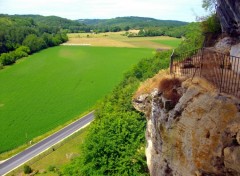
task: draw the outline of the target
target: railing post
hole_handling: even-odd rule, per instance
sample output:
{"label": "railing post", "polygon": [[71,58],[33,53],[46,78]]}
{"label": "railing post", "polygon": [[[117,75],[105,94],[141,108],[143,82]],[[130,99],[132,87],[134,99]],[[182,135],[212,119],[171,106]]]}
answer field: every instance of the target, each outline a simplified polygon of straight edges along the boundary
{"label": "railing post", "polygon": [[170,57],[170,72],[172,75],[173,71],[173,61],[174,49],[173,50],[173,51]]}
{"label": "railing post", "polygon": [[224,64],[226,64],[224,62],[224,58],[225,58],[224,54],[220,54],[222,55],[221,59],[222,57],[222,67],[220,67],[221,69],[221,74],[220,87],[220,94],[222,92],[222,88],[223,78]]}
{"label": "railing post", "polygon": [[202,75],[203,61],[204,57],[203,59],[204,55],[204,46],[201,50],[201,54],[200,65],[200,78]]}

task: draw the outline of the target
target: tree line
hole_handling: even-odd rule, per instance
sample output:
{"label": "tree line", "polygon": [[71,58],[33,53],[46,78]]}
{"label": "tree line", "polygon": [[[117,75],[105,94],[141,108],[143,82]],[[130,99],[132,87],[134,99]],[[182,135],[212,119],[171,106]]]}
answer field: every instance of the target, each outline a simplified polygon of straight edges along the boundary
{"label": "tree line", "polygon": [[59,28],[50,26],[46,26],[38,24],[31,18],[27,17],[15,16],[4,15],[0,15],[0,66],[10,65],[14,63],[19,59],[28,55],[49,47],[58,45],[68,40],[66,33],[62,28]]}

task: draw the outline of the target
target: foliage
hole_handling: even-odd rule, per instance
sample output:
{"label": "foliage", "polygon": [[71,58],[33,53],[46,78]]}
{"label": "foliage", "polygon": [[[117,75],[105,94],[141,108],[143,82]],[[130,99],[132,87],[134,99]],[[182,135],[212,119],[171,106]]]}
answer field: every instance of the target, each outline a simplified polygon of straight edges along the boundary
{"label": "foliage", "polygon": [[89,130],[88,136],[83,144],[80,158],[75,159],[71,164],[66,166],[63,170],[63,175],[121,175],[148,175],[144,152],[145,140],[144,132],[145,130],[145,120],[144,115],[133,109],[131,100],[133,94],[136,90],[140,82],[152,76],[157,73],[159,69],[167,68],[169,64],[169,58],[170,52],[162,52],[154,57],[141,60],[138,65],[134,67],[131,71],[127,72],[123,81],[115,88],[113,92],[102,101],[98,106],[95,115],[96,117]]}
{"label": "foliage", "polygon": [[[0,54],[3,54],[0,58],[0,64],[4,65],[8,65],[12,64],[17,60],[23,57],[27,57],[27,54],[33,53],[45,48],[58,45],[66,41],[67,39],[66,33],[62,29],[58,27],[52,27],[51,25],[46,27],[41,24],[37,24],[32,18],[26,16],[8,15],[0,15]],[[27,45],[29,51],[24,49]]]}
{"label": "foliage", "polygon": [[34,138],[47,132],[75,118],[80,114],[88,110],[100,99],[108,93],[122,80],[123,72],[129,69],[143,57],[152,56],[152,49],[136,48],[98,47],[60,46],[47,49],[43,51],[30,56],[26,59],[12,67],[4,70],[0,70],[0,82],[5,84],[0,84],[0,134],[5,134],[0,136],[0,153],[4,152],[23,144],[27,143]]}
{"label": "foliage", "polygon": [[56,170],[56,166],[52,165],[51,164],[48,168],[48,171],[53,172]]}
{"label": "foliage", "polygon": [[131,16],[129,17],[119,17],[111,19],[82,19],[78,20],[79,22],[87,24],[92,30],[99,32],[104,32],[113,31],[114,28],[119,28],[119,30],[124,30],[128,31],[130,29],[139,29],[151,27],[165,27],[182,26],[188,24],[185,22],[179,21],[163,20],[159,20],[151,18],[141,17],[137,17]]}
{"label": "foliage", "polygon": [[52,33],[48,31],[52,31],[55,30],[54,34],[55,33],[61,29],[65,31],[70,33],[85,32],[90,32],[90,27],[80,22],[75,21],[64,18],[59,17],[55,16],[49,16],[33,15],[15,15],[15,17],[22,17],[32,19],[35,23],[41,27],[40,29],[42,33],[46,32],[47,33]]}
{"label": "foliage", "polygon": [[31,34],[27,36],[26,37],[23,42],[23,45],[28,47],[30,48],[30,52],[33,53],[38,51],[47,47],[47,46],[44,40],[36,35],[35,34]]}
{"label": "foliage", "polygon": [[167,27],[169,26],[157,27],[146,27],[140,30],[138,34],[139,37],[154,36],[168,36],[172,37],[179,38],[185,37],[188,33],[189,29],[190,31],[194,23],[189,23],[189,24],[181,26],[173,26]]}
{"label": "foliage", "polygon": [[213,14],[205,18],[205,20],[203,20],[201,24],[202,32],[205,33],[212,33],[217,34],[221,33],[221,27],[220,22],[216,14]]}
{"label": "foliage", "polygon": [[23,168],[24,173],[26,174],[30,174],[32,171],[31,167],[28,165],[24,165]]}
{"label": "foliage", "polygon": [[176,54],[178,53],[185,52],[197,49],[202,47],[203,46],[204,36],[201,27],[201,23],[190,23],[187,28],[187,33],[186,33],[183,41],[176,50]]}
{"label": "foliage", "polygon": [[163,91],[163,96],[169,100],[171,100],[174,105],[176,104],[181,96],[178,94],[177,89],[179,87],[181,87],[181,80],[177,78],[164,78],[166,79],[162,79],[159,84],[159,91],[160,89],[162,93]]}

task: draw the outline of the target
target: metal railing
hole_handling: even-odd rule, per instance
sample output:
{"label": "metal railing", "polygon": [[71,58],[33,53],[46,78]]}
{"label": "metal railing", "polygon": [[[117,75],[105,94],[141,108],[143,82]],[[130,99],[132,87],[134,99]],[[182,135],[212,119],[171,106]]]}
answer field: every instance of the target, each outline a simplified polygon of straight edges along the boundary
{"label": "metal railing", "polygon": [[192,77],[192,78],[196,76],[203,77],[212,83],[218,88],[220,92],[228,93],[240,98],[240,57],[231,56],[221,53],[209,48],[202,48],[183,53],[177,54],[172,53],[171,57],[170,66],[170,70],[171,74],[183,76]]}

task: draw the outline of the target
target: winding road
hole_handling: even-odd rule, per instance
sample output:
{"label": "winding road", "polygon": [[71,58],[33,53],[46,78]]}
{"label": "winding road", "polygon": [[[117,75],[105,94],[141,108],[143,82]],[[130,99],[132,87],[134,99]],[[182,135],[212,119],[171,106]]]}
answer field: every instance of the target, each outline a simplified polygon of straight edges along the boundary
{"label": "winding road", "polygon": [[86,125],[93,121],[94,117],[93,111],[80,119],[76,121],[59,131],[50,136],[29,148],[7,160],[1,164],[0,165],[0,176],[4,176],[5,175],[16,168],[22,165],[28,161],[46,150],[59,142],[63,140],[82,128]]}

